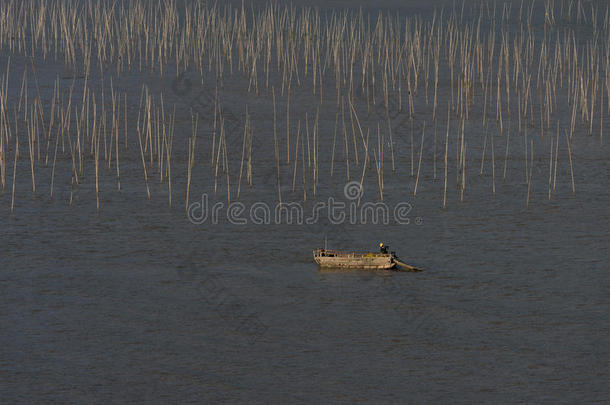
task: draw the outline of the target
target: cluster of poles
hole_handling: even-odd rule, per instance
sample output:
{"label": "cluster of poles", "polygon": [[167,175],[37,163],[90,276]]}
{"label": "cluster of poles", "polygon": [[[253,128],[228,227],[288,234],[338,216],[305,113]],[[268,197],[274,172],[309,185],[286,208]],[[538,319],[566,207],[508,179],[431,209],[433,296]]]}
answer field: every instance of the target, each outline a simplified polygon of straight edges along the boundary
{"label": "cluster of poles", "polygon": [[[415,197],[425,179],[440,180],[441,206],[446,207],[450,168],[455,163],[455,184],[462,201],[469,181],[468,168],[480,166],[479,175],[489,171],[494,195],[499,174],[506,180],[510,162],[523,161],[523,177],[529,206],[535,166],[548,161],[548,199],[556,192],[559,155],[564,156],[572,193],[576,192],[572,142],[577,138],[594,137],[603,146],[604,119],[610,112],[610,22],[608,5],[602,10],[588,1],[573,0],[509,3],[479,1],[436,11],[427,18],[361,10],[324,10],[271,3],[259,8],[166,0],[151,3],[143,0],[42,2],[35,0],[0,0],[0,49],[9,56],[0,80],[0,176],[2,190],[10,190],[13,211],[19,162],[27,162],[32,191],[36,194],[39,172],[47,170],[52,200],[58,159],[70,169],[70,205],[80,183],[95,177],[96,204],[100,207],[100,178],[111,173],[120,193],[122,157],[130,170],[139,170],[145,182],[147,198],[151,199],[151,178],[167,185],[168,203],[172,205],[172,157],[179,152],[180,174],[184,174],[186,208],[190,200],[193,174],[209,159],[215,194],[224,180],[227,200],[239,198],[243,183],[253,187],[257,161],[253,156],[256,141],[270,144],[279,202],[286,192],[295,193],[302,184],[303,200],[320,189],[321,170],[364,184],[370,169],[382,201],[385,193],[384,164],[390,164],[393,174],[405,162]],[[139,96],[116,90],[113,81],[140,71],[169,81],[186,71],[195,72],[203,87],[213,80],[213,112],[205,116],[190,109],[191,133],[176,131],[177,110],[185,106],[165,101],[172,95],[154,94],[143,84]],[[240,142],[229,143],[225,119],[227,108],[219,95],[227,82],[242,82],[246,92],[272,106],[273,128],[265,133],[253,129],[266,127],[247,104],[240,112]],[[39,77],[45,65],[61,63],[75,74],[67,86],[57,77],[51,96],[41,94]],[[28,62],[18,80],[10,59]],[[186,150],[171,154],[176,136]],[[301,117],[303,96],[314,101]],[[322,122],[329,122],[330,131],[321,131]],[[209,157],[202,160],[202,142]]]}

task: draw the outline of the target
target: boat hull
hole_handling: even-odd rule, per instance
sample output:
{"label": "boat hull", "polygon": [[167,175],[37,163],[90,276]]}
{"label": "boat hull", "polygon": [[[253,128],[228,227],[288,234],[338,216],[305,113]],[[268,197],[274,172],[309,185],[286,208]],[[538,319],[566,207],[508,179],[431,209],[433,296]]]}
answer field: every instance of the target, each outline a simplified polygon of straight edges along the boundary
{"label": "boat hull", "polygon": [[320,267],[329,268],[360,269],[376,270],[393,269],[395,265],[392,254],[386,253],[361,253],[343,252],[331,251],[319,249],[314,252],[314,260]]}

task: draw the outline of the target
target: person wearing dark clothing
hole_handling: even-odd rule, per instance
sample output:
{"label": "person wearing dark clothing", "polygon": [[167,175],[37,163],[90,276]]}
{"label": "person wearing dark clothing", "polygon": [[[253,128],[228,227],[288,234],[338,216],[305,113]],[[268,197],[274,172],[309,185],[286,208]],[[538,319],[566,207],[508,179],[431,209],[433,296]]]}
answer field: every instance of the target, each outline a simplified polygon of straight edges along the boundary
{"label": "person wearing dark clothing", "polygon": [[388,253],[388,247],[386,246],[382,243],[380,243],[380,252],[386,254]]}

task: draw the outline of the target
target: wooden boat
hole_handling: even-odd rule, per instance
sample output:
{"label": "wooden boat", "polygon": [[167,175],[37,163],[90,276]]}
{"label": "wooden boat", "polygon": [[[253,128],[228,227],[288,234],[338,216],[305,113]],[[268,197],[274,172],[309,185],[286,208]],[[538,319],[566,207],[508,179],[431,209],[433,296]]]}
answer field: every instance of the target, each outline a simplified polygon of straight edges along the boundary
{"label": "wooden boat", "polygon": [[320,267],[327,268],[361,269],[374,270],[421,271],[421,269],[404,263],[396,256],[395,252],[381,253],[383,252],[348,252],[321,248],[313,251],[314,260]]}

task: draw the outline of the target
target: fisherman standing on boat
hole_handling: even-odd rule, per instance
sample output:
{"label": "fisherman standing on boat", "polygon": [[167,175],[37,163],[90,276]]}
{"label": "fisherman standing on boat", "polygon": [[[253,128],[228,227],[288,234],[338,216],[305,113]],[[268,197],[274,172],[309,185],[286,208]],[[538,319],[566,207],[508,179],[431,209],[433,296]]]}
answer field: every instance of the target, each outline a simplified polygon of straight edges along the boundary
{"label": "fisherman standing on boat", "polygon": [[379,244],[380,247],[380,251],[381,253],[386,254],[388,253],[387,246],[386,246],[382,243]]}

